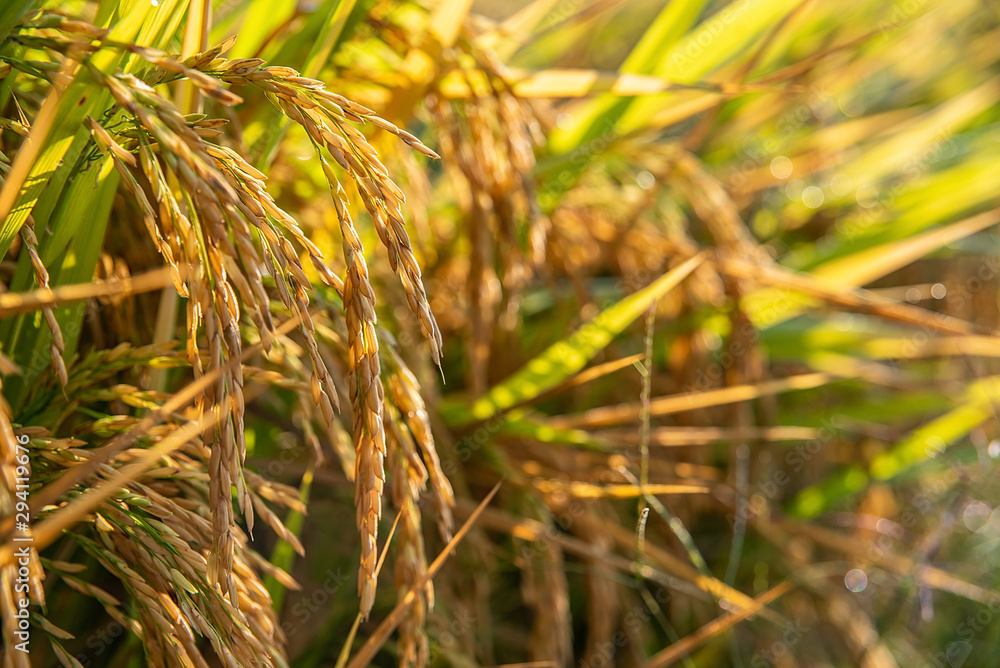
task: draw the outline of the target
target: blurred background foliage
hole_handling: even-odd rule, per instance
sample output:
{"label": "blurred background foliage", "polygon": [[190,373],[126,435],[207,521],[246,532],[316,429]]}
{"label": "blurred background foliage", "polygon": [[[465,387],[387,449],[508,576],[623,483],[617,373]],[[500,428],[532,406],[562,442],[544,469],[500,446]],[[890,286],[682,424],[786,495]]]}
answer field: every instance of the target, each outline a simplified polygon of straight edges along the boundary
{"label": "blurred background foliage", "polygon": [[[997,187],[1000,184],[1000,25],[994,4],[981,0],[9,0],[0,8],[0,352],[9,487],[13,433],[30,435],[38,552],[31,665],[990,666],[999,638]],[[266,191],[321,253],[336,278],[352,275],[343,212],[349,210],[368,267],[388,445],[378,549],[388,554],[367,620],[358,615],[358,423],[350,280],[325,278],[291,227],[278,232],[302,260],[313,329],[293,331],[299,307],[281,297],[284,279],[260,269],[279,331],[266,355],[241,292],[238,313],[246,388],[231,424],[214,390],[191,389],[214,342],[178,296],[135,189],[120,181],[128,160],[101,143],[87,116],[113,135],[125,153],[142,156],[144,132],[102,80],[133,73],[191,126],[266,176]],[[225,78],[240,58],[295,70],[419,137],[441,160],[411,150],[366,113],[339,107],[374,149],[406,200],[401,210],[443,346],[441,362],[360,184],[331,197],[331,180],[356,180],[354,164],[323,165],[314,138],[271,90]],[[259,523],[249,526],[240,491],[232,482],[238,604],[214,579],[179,572],[219,552],[211,422],[244,426],[246,483]],[[177,176],[163,182],[192,219],[200,210],[184,172],[159,146],[156,159]],[[123,43],[160,49],[186,58],[238,36],[189,70],[173,70]],[[452,553],[445,550],[453,511],[457,528],[501,479],[499,492]],[[13,489],[4,493],[1,529],[9,562]],[[430,589],[422,584],[442,550],[447,556]],[[71,505],[94,487],[108,490],[87,507]],[[4,608],[8,665],[18,665]],[[326,420],[317,396],[343,408]],[[332,378],[320,395],[317,359]]]}

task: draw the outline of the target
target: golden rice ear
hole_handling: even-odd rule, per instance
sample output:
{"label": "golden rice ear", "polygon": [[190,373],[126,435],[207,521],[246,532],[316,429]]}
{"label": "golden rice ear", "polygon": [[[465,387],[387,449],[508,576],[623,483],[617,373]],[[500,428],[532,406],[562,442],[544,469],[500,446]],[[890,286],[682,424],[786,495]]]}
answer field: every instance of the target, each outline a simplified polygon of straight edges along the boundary
{"label": "golden rice ear", "polygon": [[[364,135],[354,125],[370,121],[424,156],[439,157],[412,134],[289,67],[268,67],[258,58],[222,58],[236,38],[184,58],[150,47],[109,39],[110,32],[47,12],[44,27],[62,32],[49,43],[63,47],[75,42],[84,55],[106,48],[143,67],[104,72],[91,57],[82,66],[113,100],[114,112],[86,119],[91,137],[86,158],[104,158],[117,172],[130,205],[138,208],[153,246],[168,267],[177,293],[186,297],[186,353],[196,379],[213,378],[184,419],[205,419],[204,431],[195,439],[202,467],[196,489],[179,480],[155,477],[140,495],[179,494],[184,502],[157,498],[154,505],[166,514],[152,521],[118,500],[97,511],[98,540],[88,547],[122,582],[141,610],[136,620],[153,665],[205,665],[194,639],[214,634],[212,646],[224,665],[280,664],[281,653],[261,643],[281,640],[272,618],[254,617],[243,604],[269,601],[246,563],[246,541],[238,522],[253,530],[255,513],[298,550],[302,545],[263,500],[264,493],[279,499],[276,488],[243,471],[247,451],[244,418],[247,408],[243,359],[247,352],[241,328],[252,322],[265,351],[276,341],[271,298],[298,324],[312,364],[308,386],[294,389],[311,398],[332,430],[339,393],[317,342],[317,326],[328,326],[327,316],[310,307],[312,284],[303,264],[305,253],[323,281],[341,295],[347,336],[347,382],[353,420],[357,521],[363,543],[359,582],[362,612],[369,613],[375,597],[377,536],[385,478],[385,402],[381,374],[375,298],[362,243],[347,208],[346,195],[325,159],[341,227],[346,278],[340,279],[294,217],[281,209],[267,191],[264,175],[231,149],[212,142],[226,121],[182,112],[160,84],[185,79],[206,97],[228,107],[244,102],[229,86],[263,94],[303,129],[319,151],[328,151],[356,184],[437,363],[441,360],[442,342],[402,218],[403,194]],[[65,344],[50,309],[42,309],[52,331],[52,357],[63,385],[69,381],[61,357]],[[129,415],[97,420],[92,435],[119,433],[140,423]],[[37,242],[30,224],[21,232],[41,287],[47,287],[48,277],[38,258]],[[227,615],[263,635],[260,643],[242,637],[214,614]],[[424,453],[433,451],[426,414],[414,421]],[[121,386],[113,401],[136,401],[145,409],[152,400]],[[407,542],[416,540],[420,517],[412,497]],[[417,446],[408,442],[410,470],[423,471]],[[142,434],[159,439],[173,433],[165,423]],[[102,477],[114,476],[113,464],[95,464]],[[167,517],[184,519],[194,526],[172,526]],[[74,460],[85,459],[85,449],[73,449]],[[438,483],[439,498],[451,493]],[[98,598],[100,589],[80,587]],[[196,605],[191,596],[207,596]],[[175,468],[165,464],[157,474]]]}
{"label": "golden rice ear", "polygon": [[[427,563],[422,532],[420,511],[416,503],[426,478],[413,444],[406,433],[397,423],[398,414],[386,418],[388,439],[391,444],[389,457],[392,479],[392,499],[400,514],[396,540],[395,583],[398,598],[402,599],[416,585],[422,580],[427,571]],[[428,581],[426,585],[418,594],[417,601],[409,610],[399,629],[399,664],[401,668],[427,666],[429,650],[425,626],[428,609],[433,607],[434,593],[432,582]]]}
{"label": "golden rice ear", "polygon": [[356,455],[355,486],[355,501],[358,526],[362,542],[359,588],[362,616],[367,617],[374,602],[376,579],[377,544],[378,522],[381,516],[382,493],[385,481],[384,462],[386,450],[383,422],[383,390],[378,352],[373,290],[370,284],[362,247],[340,191],[334,193],[344,242],[343,247],[347,269],[344,285],[344,305],[348,336],[349,394],[352,406],[353,438]]}
{"label": "golden rice ear", "polygon": [[543,265],[550,220],[539,211],[532,176],[535,166],[534,149],[538,123],[530,106],[502,84],[487,55],[473,48],[471,57],[499,82],[469,87],[474,94],[463,100],[448,100],[439,92],[428,97],[428,107],[435,121],[445,166],[460,184],[457,198],[461,205],[466,231],[471,247],[466,291],[472,340],[468,348],[468,380],[473,397],[481,395],[487,387],[486,371],[496,332],[511,331],[515,323],[522,292],[536,269]]}
{"label": "golden rice ear", "polygon": [[[210,485],[215,537],[208,572],[234,597],[237,587],[232,575],[233,530],[236,520],[227,491],[235,485],[236,501],[249,527],[253,526],[253,501],[248,493],[242,470],[246,449],[243,432],[243,381],[240,367],[232,369],[224,362],[242,356],[242,343],[238,328],[241,314],[247,308],[265,348],[269,348],[273,329],[269,299],[260,269],[261,259],[275,280],[278,294],[285,307],[299,318],[313,365],[313,396],[327,424],[332,424],[338,394],[316,344],[308,296],[311,285],[286,232],[308,250],[313,264],[325,268],[319,249],[305,236],[292,216],[278,208],[263,186],[263,175],[231,150],[208,143],[197,130],[206,126],[205,119],[185,117],[148,85],[129,75],[109,77],[96,73],[118,101],[134,115],[139,162],[101,126],[91,121],[93,132],[143,209],[150,236],[170,266],[180,293],[196,296],[188,304],[189,355],[197,374],[202,372],[197,333],[203,326],[209,346],[209,370],[222,369],[222,378],[206,402],[223,414],[218,426],[205,436],[213,445]],[[172,70],[196,80],[207,91],[219,81],[195,69],[208,63],[221,68],[209,52],[180,63],[170,60]],[[151,185],[160,209],[153,210],[138,177]],[[160,54],[140,50],[136,52],[156,64],[167,63]],[[328,283],[343,291],[340,281],[328,270],[320,273]],[[169,183],[175,179],[183,185],[183,203]],[[375,317],[371,303],[365,310],[370,321]],[[260,232],[258,241],[252,235],[252,228]],[[381,469],[380,459],[370,464]]]}
{"label": "golden rice ear", "polygon": [[[368,121],[396,135],[412,148],[429,157],[438,158],[437,154],[422,144],[417,137],[380,118],[371,110],[325,88],[323,82],[303,77],[290,68],[269,66],[250,71],[241,64],[220,77],[223,81],[260,88],[287,117],[303,127],[319,152],[325,149],[355,182],[360,197],[375,224],[378,236],[389,253],[390,266],[398,275],[407,297],[407,303],[419,322],[436,364],[440,366],[442,343],[440,331],[429,306],[418,266],[403,221],[401,206],[404,199],[401,190],[391,179],[378,154],[363,135],[350,124]],[[322,263],[320,254],[313,252],[295,226],[289,231],[310,250],[310,257],[328,284],[335,284]],[[339,177],[323,159],[323,168],[332,188],[340,187]]]}
{"label": "golden rice ear", "polygon": [[[389,403],[397,408],[402,417],[397,430],[400,435],[396,440],[411,445],[415,443],[411,466],[411,474],[419,473],[421,491],[429,479],[434,501],[440,533],[445,541],[450,540],[454,528],[453,509],[455,502],[452,486],[443,471],[431,427],[429,415],[416,378],[400,356],[395,346],[390,344],[380,349],[386,362],[385,372]],[[415,491],[412,499],[418,500]],[[392,337],[387,333],[387,339]]]}

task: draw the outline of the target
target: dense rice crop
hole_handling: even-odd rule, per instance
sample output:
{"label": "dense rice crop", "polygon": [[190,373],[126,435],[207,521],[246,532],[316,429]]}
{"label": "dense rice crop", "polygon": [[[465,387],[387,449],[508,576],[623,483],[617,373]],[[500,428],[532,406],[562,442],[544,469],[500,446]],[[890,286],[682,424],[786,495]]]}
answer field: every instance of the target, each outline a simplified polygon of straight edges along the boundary
{"label": "dense rice crop", "polygon": [[990,2],[775,0],[536,0],[525,2],[334,0],[4,0],[0,12],[0,599],[5,666],[643,666],[991,666],[1000,631],[997,401],[1000,138],[1000,23]]}

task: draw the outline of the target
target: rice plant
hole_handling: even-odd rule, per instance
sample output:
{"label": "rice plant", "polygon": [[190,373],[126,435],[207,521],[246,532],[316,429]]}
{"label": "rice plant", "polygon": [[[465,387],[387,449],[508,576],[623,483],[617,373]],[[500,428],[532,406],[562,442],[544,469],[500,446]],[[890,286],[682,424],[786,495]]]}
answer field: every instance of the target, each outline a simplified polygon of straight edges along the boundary
{"label": "rice plant", "polygon": [[998,637],[997,524],[997,299],[1000,25],[989,2],[774,0],[532,0],[528,2],[359,0],[9,0],[0,7],[0,605],[4,666],[588,666],[989,666]]}

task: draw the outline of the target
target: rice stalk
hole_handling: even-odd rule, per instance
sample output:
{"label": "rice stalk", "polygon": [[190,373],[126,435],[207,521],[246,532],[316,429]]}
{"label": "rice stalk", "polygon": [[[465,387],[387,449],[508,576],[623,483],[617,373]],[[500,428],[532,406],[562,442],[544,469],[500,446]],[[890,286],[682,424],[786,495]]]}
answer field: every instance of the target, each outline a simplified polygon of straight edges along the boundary
{"label": "rice stalk", "polygon": [[[209,577],[215,533],[209,460],[219,450],[196,439],[161,460],[160,466],[141,475],[103,504],[84,523],[92,527],[90,538],[86,529],[71,534],[83,548],[120,581],[136,605],[135,612],[126,612],[104,589],[78,580],[66,582],[68,587],[98,599],[113,617],[138,634],[146,647],[150,665],[175,666],[207,666],[209,659],[198,646],[197,637],[205,637],[225,666],[284,666],[284,639],[260,576],[266,563],[248,547],[246,535],[236,527],[229,536],[235,545],[233,567],[235,593],[216,586]],[[86,441],[52,439],[37,443],[42,465],[32,476],[42,481],[97,455],[99,451],[82,446]],[[301,508],[292,489],[251,474],[247,485],[260,514],[283,537],[283,526],[265,502]],[[136,406],[157,406],[163,396],[123,384],[107,390],[96,389],[78,394],[78,401],[106,403],[116,398]],[[145,456],[145,448],[133,448],[122,451],[112,462],[98,465],[94,475],[79,482],[69,497],[115,476],[119,468]],[[80,435],[101,434],[108,436],[134,428],[134,420],[96,420]],[[179,414],[146,436],[155,442],[168,437],[185,422]],[[56,569],[64,579],[72,575],[73,566]],[[295,582],[270,569],[290,587]],[[70,384],[80,382],[73,368]],[[59,510],[46,510],[44,516]]]}
{"label": "rice stalk", "polygon": [[[243,308],[247,307],[266,351],[271,347],[273,324],[260,265],[273,277],[282,305],[302,319],[302,329],[313,364],[312,395],[327,425],[332,425],[338,395],[316,344],[314,324],[308,310],[310,284],[289,237],[305,249],[323,281],[343,295],[350,349],[349,364],[357,471],[358,524],[363,543],[359,585],[365,615],[374,600],[374,558],[384,474],[385,443],[381,425],[383,394],[379,370],[374,293],[370,284],[363,248],[353,226],[339,179],[324,157],[319,157],[331,183],[341,225],[347,276],[343,282],[328,269],[319,249],[305,235],[294,218],[278,207],[264,188],[264,176],[230,149],[209,142],[220,122],[182,115],[150,86],[182,77],[192,81],[202,93],[227,106],[243,100],[221,86],[221,82],[258,88],[287,116],[303,126],[318,149],[323,146],[355,182],[403,286],[409,306],[418,319],[436,362],[440,363],[441,336],[428,305],[418,267],[403,225],[400,207],[404,197],[365,138],[349,124],[369,122],[396,135],[423,154],[437,157],[412,135],[288,67],[263,67],[261,59],[219,59],[229,43],[182,60],[154,49],[132,45],[105,44],[130,51],[156,68],[142,77],[91,73],[109,90],[125,114],[119,140],[94,119],[88,119],[99,149],[109,156],[141,208],[151,239],[170,267],[178,293],[188,297],[188,356],[198,376],[202,371],[197,332],[204,329],[209,348],[208,370],[224,370],[213,396],[204,398],[207,409],[222,413],[210,438],[215,540],[209,572],[233,597],[237,593],[232,575],[233,529],[236,521],[228,502],[228,489],[235,484],[237,504],[249,527],[253,526],[253,501],[247,493],[242,468],[244,456],[242,372],[229,372],[226,361],[240,356],[242,345],[238,325]],[[180,183],[180,193],[169,184]]]}
{"label": "rice stalk", "polygon": [[[51,335],[49,350],[52,365],[64,387],[68,382],[66,366],[63,357],[65,350],[65,344],[59,324],[51,307],[43,307],[41,310]],[[49,275],[38,254],[38,241],[34,231],[34,223],[29,215],[27,223],[23,225],[20,232],[27,252],[28,252],[39,289],[49,289]]]}
{"label": "rice stalk", "polygon": [[[392,482],[391,490],[393,502],[400,510],[400,514],[395,562],[395,584],[400,599],[420,580],[427,570],[427,564],[421,528],[421,514],[416,504],[421,490],[426,485],[427,473],[420,461],[411,438],[390,418],[387,431],[393,444],[390,455]],[[429,657],[428,639],[424,630],[428,609],[433,607],[434,599],[433,583],[427,582],[399,627],[400,668],[427,666]]]}
{"label": "rice stalk", "polygon": [[471,247],[467,292],[470,314],[469,379],[474,397],[486,389],[490,349],[497,329],[511,331],[520,304],[521,294],[536,267],[544,263],[549,221],[538,209],[533,181],[528,177],[535,168],[534,148],[542,143],[538,122],[530,105],[518,98],[503,81],[501,67],[488,52],[474,49],[469,53],[485,75],[486,85],[472,72],[454,64],[465,78],[472,95],[468,99],[449,101],[437,90],[427,100],[438,128],[441,151],[465,215],[466,228]]}

